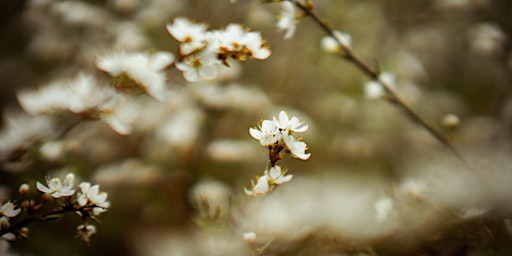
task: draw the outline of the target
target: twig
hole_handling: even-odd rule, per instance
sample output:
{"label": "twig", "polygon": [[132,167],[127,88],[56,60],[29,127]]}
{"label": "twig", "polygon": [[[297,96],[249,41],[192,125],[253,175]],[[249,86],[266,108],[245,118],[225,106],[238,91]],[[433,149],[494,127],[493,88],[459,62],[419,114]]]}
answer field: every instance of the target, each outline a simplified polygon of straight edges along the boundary
{"label": "twig", "polygon": [[464,158],[445,135],[438,131],[425,120],[403,101],[395,92],[389,84],[381,79],[379,75],[380,72],[372,68],[354,53],[351,49],[346,46],[336,37],[333,29],[320,19],[318,15],[315,14],[310,6],[302,3],[298,0],[288,0],[295,4],[304,14],[308,16],[327,34],[334,39],[340,48],[341,49],[340,54],[342,58],[347,60],[352,63],[367,76],[381,85],[388,96],[387,98],[389,102],[402,109],[412,121],[418,124],[426,130],[437,140],[454,154],[462,161],[465,162]]}

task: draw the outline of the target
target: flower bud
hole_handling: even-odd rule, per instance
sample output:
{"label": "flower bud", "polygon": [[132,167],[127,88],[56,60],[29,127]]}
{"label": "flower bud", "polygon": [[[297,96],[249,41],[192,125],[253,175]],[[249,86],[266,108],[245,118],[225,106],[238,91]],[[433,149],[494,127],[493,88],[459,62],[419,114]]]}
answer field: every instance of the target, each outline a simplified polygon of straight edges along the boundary
{"label": "flower bud", "polygon": [[20,185],[19,189],[19,193],[24,197],[28,197],[30,190],[30,186],[28,184],[24,183],[25,184]]}

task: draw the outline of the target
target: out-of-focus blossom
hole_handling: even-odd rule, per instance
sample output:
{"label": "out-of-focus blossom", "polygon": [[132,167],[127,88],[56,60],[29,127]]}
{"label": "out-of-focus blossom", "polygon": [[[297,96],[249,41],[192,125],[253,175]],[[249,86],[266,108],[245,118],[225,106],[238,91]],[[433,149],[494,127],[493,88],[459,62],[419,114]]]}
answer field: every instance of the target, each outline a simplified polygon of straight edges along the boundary
{"label": "out-of-focus blossom", "polygon": [[84,242],[89,243],[90,241],[91,236],[96,233],[96,227],[92,225],[82,225],[84,224],[77,226],[77,232],[79,236]]}
{"label": "out-of-focus blossom", "polygon": [[97,58],[96,65],[99,69],[108,73],[115,78],[122,80],[114,84],[121,89],[132,86],[122,79],[123,75],[132,80],[149,94],[157,100],[164,101],[168,99],[169,93],[166,87],[166,79],[164,69],[174,62],[174,57],[171,53],[165,52],[158,52],[153,54],[133,53],[122,52]]}
{"label": "out-of-focus blossom", "polygon": [[296,30],[296,25],[295,8],[292,2],[290,1],[282,1],[281,4],[282,10],[278,20],[276,24],[277,28],[282,31],[285,31],[284,38],[284,39],[288,39],[292,38]]}
{"label": "out-of-focus blossom", "polygon": [[249,190],[246,188],[244,188],[244,192],[248,195],[252,196],[256,196],[265,194],[270,191],[268,190],[270,189],[268,176],[266,175],[264,175],[260,177],[259,176],[256,183],[251,190]]}
{"label": "out-of-focus blossom", "polygon": [[16,205],[11,202],[7,201],[8,202],[4,202],[0,207],[0,215],[4,216],[5,217],[14,217],[18,215],[20,213],[21,209],[15,209],[16,207]]}
{"label": "out-of-focus blossom", "polygon": [[470,31],[470,35],[471,48],[472,52],[480,55],[487,56],[493,54],[501,53],[503,50],[503,46],[507,39],[505,33],[498,25],[490,23],[482,23],[473,27]]}
{"label": "out-of-focus blossom", "polygon": [[346,48],[351,48],[351,44],[352,40],[350,34],[344,33],[336,30],[332,32],[335,38],[331,36],[329,36],[323,37],[321,41],[321,45],[324,50],[328,52],[334,52],[332,53],[340,52],[341,49],[339,43],[340,43]]}
{"label": "out-of-focus blossom", "polygon": [[200,52],[192,55],[187,56],[181,61],[176,63],[175,65],[178,70],[182,71],[185,79],[190,82],[195,82],[199,81],[203,79],[212,79],[217,76],[217,72],[216,65],[220,65],[222,63],[217,57],[217,55],[214,51],[204,50]]}
{"label": "out-of-focus blossom", "polygon": [[79,114],[84,113],[99,106],[112,97],[115,93],[111,88],[100,86],[93,76],[89,74],[81,73],[73,79],[69,81],[58,80],[36,90],[19,92],[17,95],[19,103],[25,111],[31,114],[49,114],[61,111],[70,111]]}
{"label": "out-of-focus blossom", "polygon": [[68,107],[71,112],[77,113],[81,113],[90,109],[96,108],[100,105],[104,103],[115,95],[115,91],[110,87],[104,87],[99,85],[92,75],[85,74],[81,73],[74,80],[69,83],[69,91],[70,89],[69,98],[69,105]]}
{"label": "out-of-focus blossom", "polygon": [[99,115],[101,119],[105,122],[115,131],[120,134],[125,135],[130,134],[132,130],[133,125],[138,116],[140,111],[137,104],[132,101],[128,98],[123,95],[118,95],[109,101],[101,106],[99,110],[100,114]]}
{"label": "out-of-focus blossom", "polygon": [[209,157],[217,161],[230,162],[246,162],[250,161],[254,159],[254,155],[257,154],[257,149],[252,143],[245,140],[241,141],[229,139],[220,139],[212,142],[208,145],[207,150]]}
{"label": "out-of-focus blossom", "polygon": [[244,234],[243,232],[243,237],[246,242],[250,243],[254,243],[256,241],[257,237],[256,233],[254,232],[245,232]]}
{"label": "out-of-focus blossom", "polygon": [[57,198],[74,195],[75,191],[73,187],[74,177],[74,175],[70,173],[61,181],[61,179],[57,178],[51,178],[51,179],[47,177],[46,180],[47,186],[44,185],[38,182],[36,184],[37,189],[42,192],[48,194],[54,198]]}
{"label": "out-of-focus blossom", "polygon": [[52,129],[52,122],[47,116],[30,116],[21,112],[12,111],[6,111],[4,115],[4,126],[0,131],[0,160],[8,160],[3,158],[11,158],[11,155],[17,151],[21,151],[25,150],[33,144],[33,143],[42,139],[50,133]]}
{"label": "out-of-focus blossom", "polygon": [[457,115],[453,114],[448,114],[444,116],[442,120],[442,125],[446,128],[453,129],[457,128],[460,124],[460,119]]}
{"label": "out-of-focus blossom", "polygon": [[[364,89],[366,97],[369,99],[377,99],[382,97],[385,95],[385,91],[382,84],[380,82],[376,81],[369,81],[364,85]],[[386,72],[383,73],[379,75],[379,80],[385,83],[392,88],[396,88],[395,82],[395,78],[394,74]]]}
{"label": "out-of-focus blossom", "polygon": [[202,23],[197,23],[193,22],[186,18],[182,17],[179,17],[174,19],[172,24],[167,24],[166,26],[167,30],[176,41],[180,42],[180,55],[187,55],[199,50],[203,49],[207,44],[206,39],[207,25]]}

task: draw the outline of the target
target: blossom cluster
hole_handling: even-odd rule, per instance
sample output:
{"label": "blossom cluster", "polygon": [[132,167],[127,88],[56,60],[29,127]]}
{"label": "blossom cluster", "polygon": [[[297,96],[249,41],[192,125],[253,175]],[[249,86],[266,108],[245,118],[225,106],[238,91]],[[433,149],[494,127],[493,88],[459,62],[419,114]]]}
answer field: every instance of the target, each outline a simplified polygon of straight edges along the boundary
{"label": "blossom cluster", "polygon": [[71,203],[73,207],[79,214],[89,216],[96,216],[105,211],[109,208],[110,204],[107,200],[108,194],[99,190],[99,185],[92,185],[88,182],[83,182],[78,185],[80,192],[77,193],[73,200],[69,199],[75,194],[76,190],[74,188],[74,175],[70,173],[62,180],[59,178],[46,178],[46,186],[38,182],[36,184],[37,189],[45,195],[55,199],[63,197],[65,198],[66,203]]}
{"label": "blossom cluster", "polygon": [[[42,200],[38,203],[34,200],[28,199],[30,192],[30,186],[26,184],[21,185],[19,191],[23,197],[28,198],[21,203],[21,208],[16,209],[16,205],[10,201],[2,203],[0,207],[0,233],[5,240],[10,240],[15,238],[22,235],[26,232],[22,226],[35,221],[46,221],[67,212],[75,212],[82,217],[82,224],[78,226],[77,231],[80,238],[87,243],[90,243],[90,238],[96,231],[96,226],[88,224],[90,219],[96,221],[95,217],[104,212],[111,206],[107,199],[108,194],[99,190],[99,185],[92,185],[88,182],[83,182],[78,185],[78,192],[74,185],[75,177],[70,173],[62,179],[57,177],[50,178],[46,177],[46,185],[36,181],[36,187],[38,191],[42,193]],[[55,200],[58,202],[58,207],[52,210],[42,213],[43,205]],[[17,217],[22,210],[26,213],[21,215],[24,219],[19,219],[12,225],[9,218]]]}
{"label": "blossom cluster", "polygon": [[263,120],[259,128],[260,129],[252,128],[249,129],[250,134],[253,138],[258,140],[262,146],[267,147],[271,150],[275,148],[285,148],[295,158],[306,160],[310,157],[311,153],[305,153],[307,146],[305,142],[295,136],[295,132],[304,132],[308,129],[308,125],[302,122],[296,117],[289,118],[288,114],[284,111],[281,111],[278,118],[273,117],[273,120]]}
{"label": "blossom cluster", "polygon": [[34,90],[21,91],[17,95],[18,100],[22,108],[28,113],[32,115],[52,115],[69,112],[83,117],[90,120],[102,120],[108,124],[117,132],[121,134],[128,134],[131,130],[131,125],[134,121],[137,115],[136,107],[127,100],[125,96],[117,93],[112,87],[104,86],[100,85],[92,74],[81,73],[69,81],[59,80]]}
{"label": "blossom cluster", "polygon": [[258,129],[250,127],[249,132],[252,137],[261,143],[259,144],[269,149],[269,156],[270,168],[264,171],[263,175],[258,177],[256,182],[251,190],[244,188],[245,193],[252,196],[261,195],[273,190],[275,186],[282,184],[291,180],[294,175],[286,175],[287,170],[276,164],[282,158],[283,152],[290,153],[292,157],[304,160],[309,159],[311,153],[306,153],[307,145],[301,138],[297,138],[295,133],[307,131],[308,125],[302,122],[296,117],[289,117],[285,111],[281,111],[278,118],[273,117],[273,120],[263,120]]}
{"label": "blossom cluster", "polygon": [[166,27],[171,36],[180,43],[179,50],[180,58],[175,63],[176,68],[183,72],[184,78],[190,82],[196,82],[202,79],[214,79],[217,75],[217,66],[222,64],[229,66],[228,59],[232,58],[238,61],[244,61],[250,58],[260,60],[267,59],[271,53],[267,46],[264,45],[264,41],[260,33],[249,31],[240,24],[230,24],[223,29],[208,31],[206,24],[194,22],[182,17],[174,18],[172,23],[167,25]]}

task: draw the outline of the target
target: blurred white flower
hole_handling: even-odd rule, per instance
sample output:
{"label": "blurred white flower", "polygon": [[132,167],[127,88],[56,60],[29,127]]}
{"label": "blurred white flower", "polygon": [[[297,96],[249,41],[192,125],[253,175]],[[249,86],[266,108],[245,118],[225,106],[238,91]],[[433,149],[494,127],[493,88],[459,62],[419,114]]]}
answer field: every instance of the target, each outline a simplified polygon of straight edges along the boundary
{"label": "blurred white flower", "polygon": [[264,41],[260,33],[258,32],[247,32],[244,38],[242,38],[241,42],[244,47],[244,53],[248,55],[249,57],[260,60],[266,59],[271,56],[271,51],[265,46],[263,45]]}
{"label": "blurred white flower", "polygon": [[284,130],[288,130],[292,132],[304,132],[308,129],[308,125],[303,122],[300,122],[298,118],[296,117],[289,118],[286,112],[282,110],[279,114],[279,119],[274,118],[273,116],[273,121],[274,123],[279,129]]}
{"label": "blurred white flower", "polygon": [[167,144],[176,149],[183,150],[194,146],[197,139],[199,135],[199,131],[204,117],[202,112],[196,109],[186,109],[176,113],[166,120],[161,123],[157,130],[157,137]]}
{"label": "blurred white flower", "polygon": [[42,192],[48,194],[54,198],[59,198],[65,196],[70,196],[74,194],[75,190],[73,189],[74,175],[70,173],[65,177],[63,181],[62,181],[58,178],[51,178],[46,177],[46,180],[47,186],[44,185],[38,182],[36,184],[37,189]]}
{"label": "blurred white flower", "polygon": [[203,49],[207,45],[206,38],[207,27],[205,24],[193,22],[186,18],[178,17],[173,20],[172,24],[167,24],[166,28],[173,38],[180,42],[180,55],[187,55],[199,50]]}
{"label": "blurred white flower", "polygon": [[275,184],[279,185],[290,181],[293,177],[293,175],[285,175],[286,173],[286,171],[283,172],[280,166],[276,165],[277,166],[272,167],[267,171],[265,171],[265,176],[266,174],[268,176],[268,180],[270,184]]}
{"label": "blurred white flower", "polygon": [[174,57],[171,53],[165,52],[159,52],[152,54],[132,53],[120,52],[114,54],[101,57],[96,60],[96,66],[101,70],[105,71],[115,78],[124,75],[128,77],[134,81],[151,96],[160,101],[165,101],[168,99],[169,93],[166,87],[166,79],[164,69],[174,62]]}
{"label": "blurred white flower", "polygon": [[[370,81],[366,83],[365,82],[364,88],[366,97],[369,99],[377,99],[383,97],[385,93],[385,91],[381,83],[377,81]],[[383,73],[379,75],[379,80],[385,83],[389,86],[394,89],[396,87],[394,74],[386,72]]]}
{"label": "blurred white flower", "polygon": [[262,175],[264,176],[258,177],[257,182],[253,187],[252,190],[248,190],[248,189],[244,187],[244,191],[247,195],[254,196],[262,195],[270,191],[268,176],[266,175]]}
{"label": "blurred white flower", "polygon": [[38,89],[34,90],[30,90],[22,91],[17,93],[17,98],[20,105],[27,113],[35,115],[38,114],[49,114],[69,109],[69,106],[72,104],[71,99],[72,99],[71,92],[66,82],[59,80],[51,83],[43,87],[39,87]]}
{"label": "blurred white flower", "polygon": [[258,148],[251,142],[245,140],[241,141],[229,139],[220,139],[209,143],[207,148],[208,156],[217,161],[232,162],[247,162],[253,160]]}
{"label": "blurred white flower", "polygon": [[444,116],[442,120],[442,124],[445,128],[454,129],[460,126],[460,119],[457,115],[453,114],[448,114]]}
{"label": "blurred white flower", "polygon": [[338,41],[345,47],[347,48],[351,48],[351,43],[352,39],[350,35],[351,34],[344,33],[336,30],[332,32],[335,38],[331,36],[327,36],[322,38],[321,43],[323,49],[328,52],[338,52],[341,50]]}
{"label": "blurred white flower", "polygon": [[47,116],[30,116],[20,111],[6,111],[4,115],[4,126],[0,131],[0,159],[7,158],[16,151],[25,149],[31,146],[35,142],[47,136],[52,130],[52,122]]}
{"label": "blurred white flower", "polygon": [[99,191],[99,185],[95,185],[91,186],[90,182],[82,182],[79,186],[82,193],[79,193],[77,201],[80,206],[95,206],[92,210],[94,215],[98,215],[103,212],[105,212],[110,205],[109,201],[106,201],[108,194],[104,192]]}
{"label": "blurred white flower", "polygon": [[256,241],[257,237],[256,233],[254,232],[245,232],[244,234],[243,232],[243,237],[246,242],[250,243],[254,243]]}
{"label": "blurred white flower", "polygon": [[217,72],[216,65],[223,63],[217,58],[217,54],[215,52],[208,50],[204,50],[197,53],[187,56],[180,61],[175,63],[176,68],[182,72],[185,79],[189,82],[197,82],[203,79],[213,79],[217,76]]}
{"label": "blurred white flower", "polygon": [[0,208],[0,215],[4,216],[5,217],[14,217],[18,215],[20,213],[21,209],[15,209],[16,206],[11,202],[7,201],[8,202],[4,202]]}
{"label": "blurred white flower", "polygon": [[96,227],[92,225],[82,225],[84,224],[77,226],[77,232],[79,236],[84,242],[89,243],[90,241],[91,236],[96,233]]}
{"label": "blurred white flower", "polygon": [[503,52],[503,46],[507,39],[507,37],[505,33],[498,25],[490,23],[482,23],[474,26],[470,31],[470,35],[471,49],[474,53],[485,56],[489,55]]}
{"label": "blurred white flower", "polygon": [[138,105],[124,95],[118,95],[99,107],[100,115],[100,119],[107,123],[113,130],[122,135],[126,135],[131,133],[134,123],[138,116],[140,111]]}
{"label": "blurred white flower", "polygon": [[80,73],[74,80],[70,81],[69,86],[70,93],[69,94],[69,111],[76,113],[80,113],[97,107],[111,98],[115,95],[115,91],[110,87],[104,87],[99,85],[92,75],[88,74]]}
{"label": "blurred white flower", "polygon": [[284,38],[285,39],[290,39],[294,34],[296,30],[296,21],[294,5],[291,1],[285,1],[281,2],[281,9],[282,7],[281,13],[278,20],[276,24],[277,28],[282,31],[285,31]]}
{"label": "blurred white flower", "polygon": [[308,148],[306,143],[301,141],[297,140],[294,135],[290,134],[289,135],[289,130],[284,130],[282,133],[282,137],[284,142],[285,142],[287,149],[291,152],[292,156],[299,159],[306,160],[311,156],[311,153],[305,153],[306,149]]}
{"label": "blurred white flower", "polygon": [[99,85],[92,75],[84,73],[80,73],[76,77],[69,81],[58,80],[36,90],[19,92],[17,96],[20,104],[24,110],[31,114],[50,114],[57,111],[70,111],[79,114],[86,112],[97,107],[115,95],[115,91],[109,87],[104,87]]}
{"label": "blurred white flower", "polygon": [[250,128],[249,131],[250,135],[255,139],[259,140],[260,144],[263,146],[270,146],[277,142],[280,138],[280,132],[278,128],[275,124],[275,123],[269,120],[264,120],[259,128],[259,130],[254,128]]}

